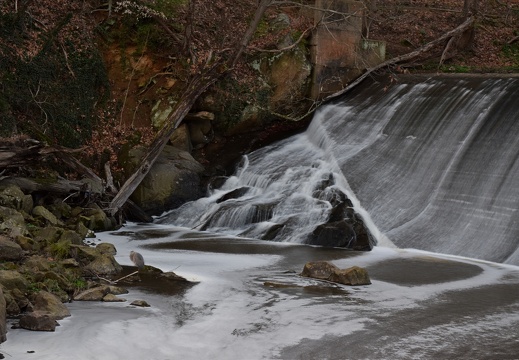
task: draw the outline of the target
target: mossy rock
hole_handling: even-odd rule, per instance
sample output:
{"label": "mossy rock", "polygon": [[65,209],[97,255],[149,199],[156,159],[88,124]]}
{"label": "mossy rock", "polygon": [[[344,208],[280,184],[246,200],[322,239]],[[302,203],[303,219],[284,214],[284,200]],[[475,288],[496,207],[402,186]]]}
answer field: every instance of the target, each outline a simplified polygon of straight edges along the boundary
{"label": "mossy rock", "polygon": [[27,291],[28,287],[29,287],[29,283],[25,277],[17,271],[9,270],[0,270],[0,284],[4,290],[11,291],[15,289],[18,289],[23,292]]}
{"label": "mossy rock", "polygon": [[31,213],[33,206],[33,200],[31,195],[25,195],[19,187],[14,185],[9,185],[0,191],[0,205],[4,206],[18,210],[22,210],[27,213]]}
{"label": "mossy rock", "polygon": [[58,241],[62,233],[62,229],[57,227],[48,225],[48,226],[41,228],[36,228],[33,232],[33,238],[36,242],[46,244],[50,244],[54,243]]}
{"label": "mossy rock", "polygon": [[39,205],[39,206],[34,207],[32,211],[32,215],[37,219],[43,220],[45,224],[53,225],[54,226],[59,225],[63,225],[63,223],[50,211],[43,206]]}
{"label": "mossy rock", "polygon": [[14,209],[8,207],[0,206],[0,232],[4,231],[12,235],[10,236],[26,235],[29,233],[26,225],[24,217],[21,213]]}

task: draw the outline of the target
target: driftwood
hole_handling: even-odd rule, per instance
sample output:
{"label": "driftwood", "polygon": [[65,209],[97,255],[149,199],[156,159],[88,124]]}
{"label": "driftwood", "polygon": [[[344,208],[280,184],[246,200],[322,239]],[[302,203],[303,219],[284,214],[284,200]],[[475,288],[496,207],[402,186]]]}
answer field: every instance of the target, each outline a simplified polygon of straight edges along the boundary
{"label": "driftwood", "polygon": [[11,144],[4,144],[0,146],[0,168],[19,167],[37,161],[44,155],[43,150],[44,146],[41,144],[36,142],[36,144],[30,145],[26,147],[21,147],[17,145]]}
{"label": "driftwood", "polygon": [[351,83],[341,90],[330,95],[324,98],[323,102],[333,99],[342,95],[349,91],[358,85],[372,73],[383,68],[403,62],[408,61],[430,50],[434,47],[449,39],[462,33],[468,29],[475,22],[474,17],[469,17],[460,25],[454,29],[444,34],[440,37],[430,42],[411,52],[388,60],[374,67],[368,69]]}

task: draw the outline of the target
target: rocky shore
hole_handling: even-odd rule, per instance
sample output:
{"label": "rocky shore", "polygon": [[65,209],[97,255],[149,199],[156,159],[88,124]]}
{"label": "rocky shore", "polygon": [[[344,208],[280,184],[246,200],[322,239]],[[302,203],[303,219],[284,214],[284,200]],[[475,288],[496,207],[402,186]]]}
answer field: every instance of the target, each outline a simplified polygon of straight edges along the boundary
{"label": "rocky shore", "polygon": [[[26,194],[18,187],[14,185],[0,186],[0,342],[6,341],[8,331],[6,321],[20,328],[39,331],[54,331],[57,321],[71,315],[64,303],[72,301],[104,301],[117,302],[126,300],[117,296],[129,292],[124,288],[116,285],[121,277],[130,282],[140,280],[138,273],[146,273],[146,277],[151,277],[166,282],[185,282],[186,280],[171,273],[164,273],[158,269],[147,266],[138,272],[136,268],[125,269],[115,260],[116,248],[110,243],[100,243],[95,246],[91,238],[95,237],[95,232],[113,230],[116,226],[115,218],[111,218],[93,201],[82,206],[68,204],[66,199],[48,197],[44,199],[35,194]],[[144,301],[133,304],[137,306],[148,306]]]}

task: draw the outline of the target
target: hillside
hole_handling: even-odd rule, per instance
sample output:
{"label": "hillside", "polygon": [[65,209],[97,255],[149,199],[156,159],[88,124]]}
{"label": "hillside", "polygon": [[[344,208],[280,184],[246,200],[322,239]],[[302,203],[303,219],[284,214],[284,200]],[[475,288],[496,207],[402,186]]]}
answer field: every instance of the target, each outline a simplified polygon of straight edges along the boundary
{"label": "hillside", "polygon": [[[180,1],[114,1],[111,7],[101,1],[93,0],[82,2],[28,0],[17,4],[0,3],[0,58],[2,87],[0,97],[1,132],[4,136],[25,133],[49,144],[76,147],[88,144],[82,153],[83,162],[101,174],[104,163],[109,160],[117,178],[121,181],[124,176],[118,157],[125,144],[149,144],[156,130],[152,125],[151,111],[160,104],[174,103],[190,78],[200,72],[207,63],[226,56],[236,47],[246,30],[257,4],[248,0],[233,2],[222,0],[214,2],[198,1],[187,3]],[[243,130],[229,132],[229,126],[238,121],[245,107],[269,96],[263,80],[251,66],[261,53],[275,53],[287,36],[294,45],[303,46],[309,44],[312,25],[307,6],[297,6],[293,3],[278,3],[268,9],[245,53],[232,71],[213,86],[208,95],[195,104],[194,110],[210,110],[218,113],[213,125],[214,135],[209,143],[194,150],[195,155],[201,162],[214,161],[215,153],[231,153],[230,158],[250,148],[252,143],[259,146],[301,126],[278,116],[309,107],[303,96],[272,111],[260,111],[255,133],[243,135]],[[478,2],[474,40],[466,50],[449,54],[440,65],[444,44],[407,63],[386,70],[390,76],[397,76],[399,72],[519,72],[519,0]],[[367,38],[387,41],[386,59],[410,52],[459,25],[464,19],[463,0],[387,0],[365,2],[367,17]]]}

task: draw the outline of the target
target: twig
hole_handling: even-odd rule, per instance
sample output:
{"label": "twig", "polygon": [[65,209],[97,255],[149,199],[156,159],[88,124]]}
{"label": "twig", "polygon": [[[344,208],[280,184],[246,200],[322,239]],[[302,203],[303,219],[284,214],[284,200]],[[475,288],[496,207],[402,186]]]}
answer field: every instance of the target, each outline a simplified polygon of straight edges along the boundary
{"label": "twig", "polygon": [[64,54],[65,60],[65,61],[67,68],[71,74],[73,78],[76,78],[75,74],[70,66],[69,62],[68,61],[68,55],[63,44],[60,44]]}
{"label": "twig", "polygon": [[315,28],[316,27],[311,27],[307,29],[306,29],[294,43],[284,48],[280,49],[270,49],[272,50],[258,48],[254,47],[250,47],[249,49],[261,52],[273,53],[277,53],[287,51],[292,49],[303,39],[307,32]]}
{"label": "twig", "polygon": [[510,45],[519,40],[519,36],[517,36],[513,38],[506,43],[509,45]]}

